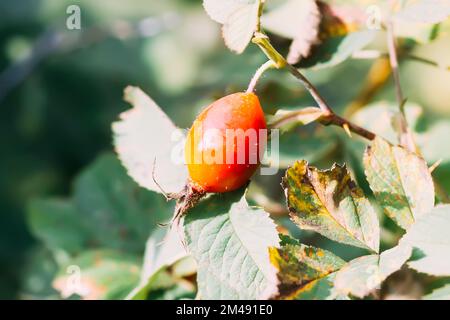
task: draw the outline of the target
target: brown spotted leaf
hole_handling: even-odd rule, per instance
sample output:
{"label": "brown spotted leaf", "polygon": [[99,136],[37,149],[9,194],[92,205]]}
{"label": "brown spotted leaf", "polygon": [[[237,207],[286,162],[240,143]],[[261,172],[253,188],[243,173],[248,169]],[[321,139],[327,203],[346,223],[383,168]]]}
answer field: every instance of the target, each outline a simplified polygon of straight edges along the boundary
{"label": "brown spotted leaf", "polygon": [[287,170],[283,183],[292,220],[301,228],[315,231],[335,241],[358,247],[365,248],[374,252],[378,252],[379,244],[379,225],[377,216],[369,201],[364,196],[362,191],[351,178],[345,166],[334,165],[330,170],[322,171],[308,165],[307,161],[299,161]]}
{"label": "brown spotted leaf", "polygon": [[387,215],[395,221],[398,225],[404,229],[408,229],[414,222],[417,218],[430,211],[434,205],[434,184],[426,163],[423,159],[415,154],[410,152],[399,146],[392,145],[382,138],[378,137],[373,141],[371,146],[366,151],[364,157],[365,174],[376,199]]}
{"label": "brown spotted leaf", "polygon": [[286,236],[282,236],[282,248],[270,248],[270,257],[272,264],[277,268],[278,286],[278,293],[272,298],[283,299],[326,299],[332,297],[332,281],[333,273],[340,269],[346,262],[330,252],[314,247],[301,244],[297,241]]}

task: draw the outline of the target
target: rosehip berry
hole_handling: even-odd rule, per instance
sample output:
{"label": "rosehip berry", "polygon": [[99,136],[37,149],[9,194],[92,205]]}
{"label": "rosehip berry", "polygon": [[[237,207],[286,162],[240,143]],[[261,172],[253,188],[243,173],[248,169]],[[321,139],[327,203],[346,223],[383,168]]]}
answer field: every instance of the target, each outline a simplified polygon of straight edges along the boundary
{"label": "rosehip berry", "polygon": [[194,122],[187,138],[185,149],[185,156],[190,178],[190,184],[193,189],[203,193],[209,192],[220,193],[236,190],[245,184],[257,169],[260,163],[260,153],[265,145],[266,124],[263,111],[258,98],[254,93],[235,93],[224,97],[214,102],[201,112]]}

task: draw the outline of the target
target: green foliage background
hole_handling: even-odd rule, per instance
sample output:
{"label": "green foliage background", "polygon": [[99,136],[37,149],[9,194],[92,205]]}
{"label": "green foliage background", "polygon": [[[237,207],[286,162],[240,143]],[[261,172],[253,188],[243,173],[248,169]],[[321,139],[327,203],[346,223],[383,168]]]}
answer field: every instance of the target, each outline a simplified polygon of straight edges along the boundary
{"label": "green foliage background", "polygon": [[[180,127],[188,127],[200,109],[219,96],[245,89],[253,73],[265,58],[255,46],[250,46],[243,55],[237,56],[226,49],[220,36],[219,26],[207,17],[199,1],[191,0],[76,1],[48,0],[8,0],[0,2],[0,126],[0,298],[58,297],[50,285],[57,268],[55,258],[30,229],[36,226],[33,213],[52,211],[44,205],[59,205],[70,211],[73,203],[79,208],[85,206],[90,187],[96,193],[95,184],[102,180],[105,184],[101,190],[109,187],[107,175],[120,176],[127,190],[137,188],[106,153],[112,152],[111,123],[128,107],[122,100],[123,88],[130,84],[139,86],[155,100]],[[406,60],[401,66],[403,88],[408,100],[423,107],[414,128],[420,133],[424,155],[429,161],[444,160],[434,174],[450,193],[450,145],[448,141],[450,130],[450,89],[450,72]],[[307,159],[319,167],[328,168],[334,162],[347,162],[364,191],[369,192],[361,167],[362,149],[360,143],[350,143],[339,129],[317,127],[313,125],[296,131],[295,135],[285,136],[286,159]],[[158,205],[165,206],[161,197],[142,191],[146,199],[123,199],[123,193],[105,195],[123,201],[119,211],[138,211],[141,219],[148,220],[148,230],[133,231],[127,241],[118,241],[117,235],[101,220],[94,236],[83,239],[68,239],[69,247],[59,243],[64,252],[117,249],[142,258],[147,233],[171,214],[170,206],[159,211],[162,217],[142,216]],[[306,73],[338,113],[344,113],[362,88],[372,60],[349,60],[335,67]],[[305,91],[287,74],[269,73],[261,81],[258,90],[265,112],[272,113],[278,109],[311,106],[313,102]],[[20,64],[30,53],[37,39],[48,40],[47,33],[58,33],[70,40],[68,47],[52,50],[33,66]],[[434,43],[418,46],[414,53],[450,66],[450,34],[445,29]],[[298,235],[303,242],[332,250],[346,260],[361,255],[361,250],[334,243],[316,234],[304,232]],[[82,10],[82,31],[89,37],[80,37],[79,32],[65,30],[65,9],[70,4],[79,4]],[[280,176],[259,178],[264,190],[253,191],[264,194],[275,203],[285,204],[280,186]],[[383,219],[382,248],[390,247],[399,232],[389,220]],[[82,170],[100,156],[111,172],[96,173],[95,167],[102,166],[99,162],[90,168],[93,181],[80,182],[89,174]],[[395,102],[393,87],[389,81],[372,101]],[[95,221],[91,215],[75,210],[67,215],[77,223],[89,225]],[[139,23],[145,34],[134,37],[126,34],[126,23]],[[284,52],[290,43],[274,36],[274,44]],[[167,297],[190,296],[181,289],[175,288]],[[39,204],[38,200],[46,197],[72,199]],[[133,229],[133,223],[122,216],[119,224]],[[8,69],[19,63],[23,68],[7,73]],[[94,204],[104,210],[105,205],[95,198]],[[16,76],[24,71],[24,76],[16,81]],[[79,191],[79,183],[84,183],[83,191]],[[367,126],[374,125],[367,116]],[[290,229],[293,225],[286,221],[285,226]]]}

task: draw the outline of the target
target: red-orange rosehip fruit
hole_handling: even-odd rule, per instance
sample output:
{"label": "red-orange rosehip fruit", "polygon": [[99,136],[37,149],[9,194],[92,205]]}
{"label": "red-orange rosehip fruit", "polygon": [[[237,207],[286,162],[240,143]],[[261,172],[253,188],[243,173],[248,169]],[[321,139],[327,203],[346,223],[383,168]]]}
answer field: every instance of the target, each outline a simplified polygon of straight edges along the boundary
{"label": "red-orange rosehip fruit", "polygon": [[185,156],[190,178],[190,183],[193,189],[205,193],[209,192],[220,193],[236,190],[245,184],[259,167],[261,154],[265,145],[265,136],[260,133],[267,128],[263,112],[258,97],[253,93],[235,93],[224,97],[214,102],[201,112],[194,122],[187,137],[185,149]]}

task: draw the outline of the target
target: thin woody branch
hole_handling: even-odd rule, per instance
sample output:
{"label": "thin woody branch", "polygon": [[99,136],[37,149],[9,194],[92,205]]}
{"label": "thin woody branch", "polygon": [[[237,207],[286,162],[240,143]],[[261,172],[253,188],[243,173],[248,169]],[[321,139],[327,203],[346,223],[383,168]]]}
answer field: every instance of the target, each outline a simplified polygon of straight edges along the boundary
{"label": "thin woody branch", "polygon": [[320,119],[320,122],[325,125],[335,125],[341,127],[346,130],[346,128],[352,132],[369,140],[375,139],[376,135],[368,130],[365,129],[341,117],[335,113],[318,91],[309,81],[298,69],[288,63],[286,66],[290,73],[300,81],[316,102],[323,113],[323,115]]}
{"label": "thin woody branch", "polygon": [[[252,42],[258,45],[270,60],[273,61],[273,66],[278,69],[285,68],[296,78],[301,82],[304,87],[310,94],[316,102],[322,112],[322,115],[319,120],[323,125],[336,125],[341,127],[348,132],[352,132],[369,140],[373,140],[376,135],[368,130],[358,126],[336,114],[320,94],[317,89],[298,69],[288,63],[280,53],[272,46],[268,37],[264,34],[260,32],[256,32]],[[292,120],[295,121],[295,115]]]}
{"label": "thin woody branch", "polygon": [[[399,143],[408,150],[412,152],[419,153],[419,149],[417,148],[415,143],[411,132],[407,122],[404,106],[406,101],[402,92],[398,61],[396,45],[395,41],[394,28],[393,24],[390,19],[387,23],[387,42],[389,57],[390,64],[394,80],[396,97],[399,108],[399,112],[398,116],[395,120],[395,127],[398,133]],[[392,1],[393,5],[395,4],[395,1]]]}

